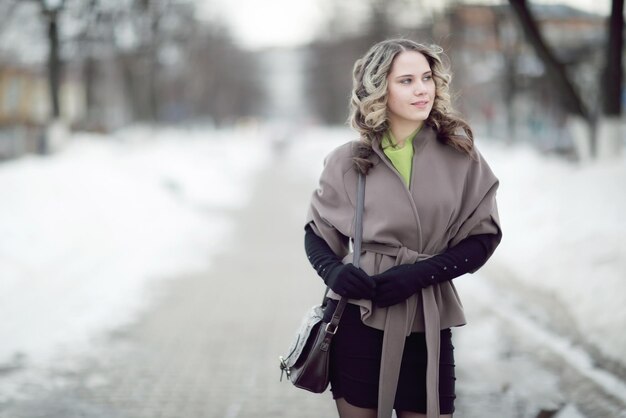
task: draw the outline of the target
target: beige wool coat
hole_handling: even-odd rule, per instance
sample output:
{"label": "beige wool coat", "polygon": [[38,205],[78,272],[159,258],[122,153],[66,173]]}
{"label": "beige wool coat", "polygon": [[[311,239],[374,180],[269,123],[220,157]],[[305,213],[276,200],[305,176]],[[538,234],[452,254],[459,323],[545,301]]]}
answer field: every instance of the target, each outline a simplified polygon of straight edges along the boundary
{"label": "beige wool coat", "polygon": [[[472,157],[438,141],[434,128],[424,125],[413,141],[414,151],[410,187],[406,186],[402,178],[382,151],[379,143],[373,143],[372,167],[366,177],[361,268],[369,275],[380,273],[395,265],[413,263],[440,253],[471,235],[494,234],[489,256],[500,242],[502,235],[496,203],[498,180],[478,150],[474,148]],[[402,302],[388,308],[378,308],[369,300],[349,300],[360,306],[362,319],[365,324],[384,331],[383,348],[379,386],[379,418],[389,418],[392,410],[405,337],[412,332],[425,332],[428,350],[427,375],[428,418],[439,417],[438,386],[439,330],[466,324],[461,301],[453,283],[450,281],[426,288]],[[318,186],[312,197],[307,218],[316,234],[324,239],[338,256],[347,263],[352,261],[349,243],[354,237],[354,221],[358,173],[352,160],[355,141],[338,147],[327,156]],[[340,300],[340,296],[330,291],[329,296]]]}

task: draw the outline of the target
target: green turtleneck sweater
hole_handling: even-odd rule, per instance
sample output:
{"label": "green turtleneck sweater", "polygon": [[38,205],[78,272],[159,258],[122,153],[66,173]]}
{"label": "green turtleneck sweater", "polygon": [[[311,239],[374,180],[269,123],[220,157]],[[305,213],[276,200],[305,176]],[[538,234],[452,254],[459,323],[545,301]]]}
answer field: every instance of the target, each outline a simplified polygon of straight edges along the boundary
{"label": "green turtleneck sweater", "polygon": [[419,127],[406,138],[402,147],[393,146],[399,142],[394,137],[390,129],[383,136],[381,144],[384,152],[403,179],[407,187],[410,187],[410,182],[412,165],[412,161],[414,153],[413,141],[420,129]]}

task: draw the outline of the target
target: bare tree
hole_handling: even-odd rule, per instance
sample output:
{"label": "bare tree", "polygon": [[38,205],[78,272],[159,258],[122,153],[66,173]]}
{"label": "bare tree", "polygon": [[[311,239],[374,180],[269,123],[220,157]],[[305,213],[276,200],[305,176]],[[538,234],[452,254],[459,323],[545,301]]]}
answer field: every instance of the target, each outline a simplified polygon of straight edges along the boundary
{"label": "bare tree", "polygon": [[312,43],[309,49],[308,82],[307,93],[312,98],[313,106],[318,115],[325,123],[336,124],[344,123],[348,115],[348,107],[351,85],[351,77],[352,67],[356,59],[363,55],[370,46],[389,37],[402,36],[417,37],[418,32],[416,28],[403,28],[400,33],[393,19],[395,10],[406,10],[410,7],[418,7],[420,3],[413,0],[369,0],[359,1],[359,5],[366,8],[366,18],[361,30],[354,33],[344,33],[341,29],[352,17],[349,12],[343,11],[338,2],[329,11],[328,20],[332,37],[326,37]]}
{"label": "bare tree", "polygon": [[511,6],[515,14],[518,18],[525,34],[536,53],[543,63],[546,69],[547,75],[554,85],[557,91],[562,98],[564,106],[572,113],[580,116],[590,123],[592,121],[590,113],[571,80],[568,75],[563,64],[559,62],[555,55],[546,43],[530,10],[526,0],[509,0]]}
{"label": "bare tree", "polygon": [[184,51],[186,58],[186,64],[183,75],[186,81],[186,89],[185,94],[188,102],[193,105],[194,116],[210,116],[217,125],[225,124],[243,116],[249,116],[262,113],[258,108],[262,106],[263,94],[261,86],[263,81],[260,77],[259,64],[256,54],[242,50],[233,42],[226,28],[218,23],[209,26],[200,26],[196,28],[196,32]]}
{"label": "bare tree", "polygon": [[604,115],[613,116],[619,117],[621,113],[621,96],[622,76],[622,58],[623,42],[624,20],[624,0],[613,0],[611,13],[608,27],[609,32],[608,41],[607,60],[603,86],[604,94]]}
{"label": "bare tree", "polygon": [[[47,67],[52,114],[57,119],[63,111],[59,96],[62,62],[73,86],[80,83],[84,86],[86,109],[82,114],[81,126],[96,129],[111,129],[133,120],[160,121],[176,121],[184,118],[210,116],[217,124],[256,114],[262,96],[255,55],[242,50],[233,42],[224,25],[200,21],[196,18],[193,0],[27,0],[31,5],[38,5],[46,24],[49,54]],[[15,0],[0,3],[0,11],[8,13],[21,3]],[[5,21],[0,14],[0,23]]]}
{"label": "bare tree", "polygon": [[[598,115],[592,114],[582,101],[579,93],[575,88],[567,74],[564,67],[556,58],[543,39],[536,23],[525,0],[509,0],[510,4],[519,20],[529,41],[546,68],[548,76],[563,99],[564,104],[571,114],[581,116],[591,126],[590,151],[591,156],[598,156],[599,142],[609,144],[605,154],[610,154],[614,151],[619,151],[619,144],[621,140],[621,131],[619,117],[621,113],[622,67],[623,30],[624,26],[623,7],[623,0],[613,0],[611,15],[608,22],[608,34],[606,66],[601,82],[602,92],[603,114]],[[597,136],[598,125],[605,126],[600,131],[600,137]]]}
{"label": "bare tree", "polygon": [[59,98],[60,82],[62,67],[60,55],[59,30],[58,24],[59,16],[62,12],[65,4],[65,0],[31,0],[36,2],[40,5],[42,17],[44,18],[47,28],[47,38],[49,47],[48,58],[48,78],[52,116],[53,119],[59,119],[61,111]]}

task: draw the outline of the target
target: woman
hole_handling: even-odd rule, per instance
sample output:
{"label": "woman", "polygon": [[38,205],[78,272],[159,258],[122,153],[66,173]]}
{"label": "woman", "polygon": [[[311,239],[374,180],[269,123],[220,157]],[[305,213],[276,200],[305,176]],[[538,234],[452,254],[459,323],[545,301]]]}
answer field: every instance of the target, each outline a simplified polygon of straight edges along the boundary
{"label": "woman", "polygon": [[[449,91],[450,76],[442,63],[440,48],[427,46],[403,39],[392,39],[375,44],[354,66],[350,124],[360,135],[360,139],[337,148],[327,157],[318,188],[312,197],[305,230],[305,248],[311,263],[331,290],[326,313],[331,315],[340,296],[350,298],[331,348],[331,388],[341,418],[391,417],[392,407],[400,418],[427,417],[451,417],[454,410],[454,359],[450,328],[465,324],[462,306],[451,279],[468,272],[474,272],[486,262],[502,239],[495,198],[498,181],[474,145],[471,127],[452,112]],[[361,270],[350,264],[349,240],[354,237],[354,217],[358,172],[366,175]]]}

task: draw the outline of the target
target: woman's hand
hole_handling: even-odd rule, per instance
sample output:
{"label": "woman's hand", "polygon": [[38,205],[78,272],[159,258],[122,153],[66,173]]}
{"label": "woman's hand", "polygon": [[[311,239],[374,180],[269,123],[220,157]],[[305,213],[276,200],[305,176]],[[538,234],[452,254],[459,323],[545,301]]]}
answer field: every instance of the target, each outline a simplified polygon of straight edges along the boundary
{"label": "woman's hand", "polygon": [[373,278],[368,275],[362,270],[357,268],[351,264],[346,264],[338,263],[331,268],[325,278],[325,282],[333,291],[341,296],[353,299],[372,299],[375,294],[375,283]]}
{"label": "woman's hand", "polygon": [[372,276],[376,286],[376,292],[373,300],[378,307],[387,307],[402,302],[423,288],[430,284],[419,275],[419,269],[416,264],[408,264],[395,266],[377,275]]}

